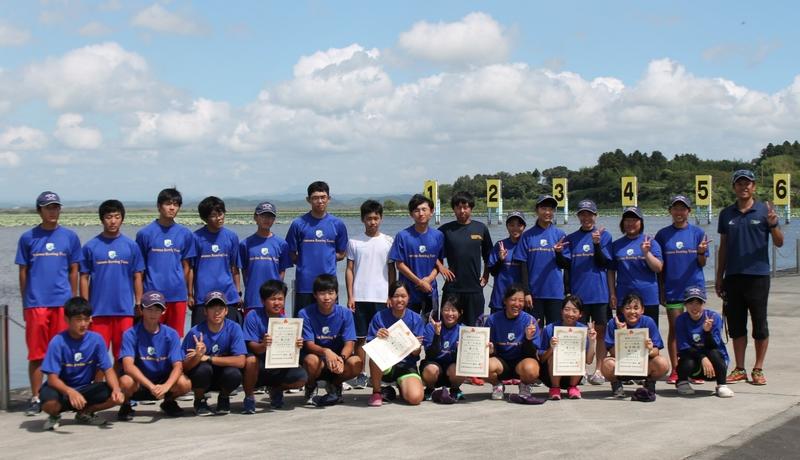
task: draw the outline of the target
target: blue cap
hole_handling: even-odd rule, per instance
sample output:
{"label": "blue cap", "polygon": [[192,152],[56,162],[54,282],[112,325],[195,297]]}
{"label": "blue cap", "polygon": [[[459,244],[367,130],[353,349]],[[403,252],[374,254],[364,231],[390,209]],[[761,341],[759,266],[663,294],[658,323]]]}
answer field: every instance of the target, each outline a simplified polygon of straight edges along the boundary
{"label": "blue cap", "polygon": [[582,211],[588,211],[597,216],[598,212],[597,207],[595,202],[589,199],[584,199],[579,202],[577,209],[576,214]]}
{"label": "blue cap", "polygon": [[684,303],[687,303],[693,299],[698,299],[705,303],[706,297],[705,290],[702,288],[697,286],[693,286],[686,289],[684,293]]}
{"label": "blue cap", "polygon": [[742,169],[734,172],[732,178],[732,183],[735,184],[739,179],[744,178],[752,182],[755,182],[755,175],[752,170]]}
{"label": "blue cap", "polygon": [[546,202],[552,202],[552,207],[555,208],[558,206],[558,202],[553,196],[546,194],[542,195],[539,195],[536,202],[536,206],[537,208],[542,205]]}
{"label": "blue cap", "polygon": [[37,208],[46,206],[52,204],[57,204],[61,205],[60,197],[55,192],[49,191],[44,191],[37,197],[36,204]]}
{"label": "blue cap", "polygon": [[270,213],[274,216],[277,216],[277,210],[275,206],[271,203],[266,201],[259,204],[255,209],[255,214],[258,215],[266,213]]}
{"label": "blue cap", "polygon": [[508,215],[505,220],[506,223],[513,218],[518,218],[522,221],[523,225],[527,226],[526,218],[525,218],[524,214],[520,211],[511,211]]}
{"label": "blue cap", "polygon": [[167,303],[163,294],[157,291],[148,291],[144,293],[141,301],[142,307],[147,308],[158,305],[165,309]]}
{"label": "blue cap", "polygon": [[679,194],[672,197],[671,196],[670,203],[670,207],[674,206],[677,203],[683,203],[687,208],[691,209],[692,207],[691,200],[687,197],[685,195]]}
{"label": "blue cap", "polygon": [[625,218],[627,214],[632,214],[636,217],[642,220],[643,220],[643,215],[639,207],[637,206],[629,206],[631,207],[627,207],[623,210],[622,217],[623,218]]}
{"label": "blue cap", "polygon": [[207,307],[214,303],[218,303],[227,306],[226,298],[223,292],[217,291],[210,291],[205,297],[204,301],[204,305]]}

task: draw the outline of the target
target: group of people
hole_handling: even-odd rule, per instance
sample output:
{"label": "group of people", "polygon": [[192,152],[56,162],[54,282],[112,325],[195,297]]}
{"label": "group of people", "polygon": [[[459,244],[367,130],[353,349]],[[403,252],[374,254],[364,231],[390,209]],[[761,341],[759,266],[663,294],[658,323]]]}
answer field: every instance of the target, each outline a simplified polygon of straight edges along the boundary
{"label": "group of people", "polygon": [[[121,233],[126,208],[117,200],[104,201],[98,209],[103,231],[82,247],[76,234],[58,224],[61,204],[58,194],[44,191],[35,204],[43,222],[20,237],[17,254],[32,394],[27,414],[48,413],[45,428],[57,428],[62,411],[75,410],[78,423],[104,423],[96,412],[119,404],[118,419],[129,420],[136,414],[131,401],[162,400],[161,409],[172,417],[183,413],[175,398],[193,391],[195,412],[198,416],[230,412],[230,393],[243,386],[242,414],[256,413],[255,390],[267,387],[272,408],[282,407],[284,391],[304,388],[307,405],[326,406],[343,402],[342,391],[348,380],[361,389],[372,383],[371,407],[396,398],[395,383],[403,400],[413,405],[427,399],[447,404],[465,398],[460,386],[467,380],[482,386],[482,379],[457,376],[455,367],[459,327],[466,324],[490,327],[488,380],[492,385],[492,398],[534,405],[545,401],[532,395],[533,384],[545,383],[551,400],[581,398],[579,383],[585,376],[592,385],[610,381],[614,397],[625,397],[624,380],[643,379],[632,399],[654,401],[656,381],[665,376],[681,395],[693,393],[691,382],[714,380],[718,397],[734,396],[727,384],[748,380],[744,366],[748,311],[753,322],[756,358],[749,382],[766,385],[763,364],[768,342],[769,240],[781,247],[784,238],[771,205],[755,199],[755,174],[741,169],[731,179],[737,201],[720,212],[716,291],[724,300],[736,365],[729,375],[721,315],[704,307],[706,298],[703,268],[709,255],[707,234],[689,222],[692,201],[681,194],[668,202],[673,222],[652,236],[644,232],[644,215],[637,206],[623,210],[618,240],[596,225],[599,210],[590,199],[580,201],[577,212],[581,228],[568,235],[553,223],[557,201],[547,194],[536,199],[536,221],[530,228],[523,212],[513,211],[506,218],[507,237],[493,245],[487,226],[471,218],[475,200],[468,192],[455,192],[450,203],[456,219],[436,229],[429,225],[435,206],[425,195],[413,195],[407,206],[413,224],[392,237],[381,232],[382,205],[369,199],[360,207],[364,233],[349,238],[343,221],[326,212],[331,193],[326,182],[314,182],[307,188],[310,211],[292,221],[285,239],[271,232],[278,212],[271,202],[260,203],[253,212],[257,232],[242,241],[224,225],[225,203],[215,196],[203,199],[197,209],[205,225],[194,232],[175,221],[183,200],[176,188],[162,190],[157,197],[158,218],[137,232],[135,242]],[[295,267],[295,295],[291,315],[304,319],[298,368],[264,369],[264,355],[271,342],[269,318],[286,316],[285,271]],[[555,326],[587,327],[587,364],[596,361],[593,375],[553,376],[553,353],[558,344]],[[364,342],[387,337],[390,326],[402,320],[423,346],[389,369],[380,369],[371,359],[366,377]],[[615,375],[614,331],[621,328],[648,328],[649,372],[645,378]],[[659,355],[664,346],[658,327],[659,305],[665,305],[669,322],[668,358]],[[347,258],[345,277],[347,301],[340,305],[336,263]],[[494,278],[487,316],[483,288]],[[207,391],[220,392],[214,409],[208,405]],[[191,313],[192,328],[184,335],[187,308]],[[519,384],[519,392],[506,395],[506,385]],[[324,396],[317,391],[318,381],[327,381]],[[445,280],[440,303],[437,278]]]}

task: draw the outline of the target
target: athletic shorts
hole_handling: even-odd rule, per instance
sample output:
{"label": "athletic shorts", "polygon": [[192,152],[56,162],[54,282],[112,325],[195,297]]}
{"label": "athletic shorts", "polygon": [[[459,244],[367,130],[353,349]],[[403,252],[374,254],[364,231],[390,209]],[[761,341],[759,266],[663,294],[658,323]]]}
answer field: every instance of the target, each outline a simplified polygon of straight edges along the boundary
{"label": "athletic shorts", "polygon": [[356,301],[355,306],[354,319],[357,338],[364,338],[367,336],[369,325],[374,315],[387,307],[386,302],[362,302]]}
{"label": "athletic shorts", "polygon": [[[322,370],[317,380],[322,380],[326,381],[331,382],[336,379],[340,375],[332,373],[328,368],[326,364]],[[352,355],[345,360],[346,365],[346,361],[352,359],[356,355]],[[321,358],[324,363],[325,360]],[[302,357],[301,360],[302,362]]]}
{"label": "athletic shorts", "polygon": [[493,356],[501,363],[502,369],[501,373],[498,377],[500,381],[514,379],[518,379],[519,376],[516,370],[516,366],[525,358],[521,358],[516,360],[506,360],[498,356]]}
{"label": "athletic shorts", "polygon": [[[543,363],[540,367],[540,371],[539,378],[545,386],[549,388],[552,387],[552,381],[549,367],[549,363]],[[559,386],[562,389],[568,389],[570,381],[572,376],[561,376]]]}
{"label": "athletic shorts", "polygon": [[590,319],[594,321],[596,325],[601,325],[605,326],[610,318],[608,315],[609,309],[608,303],[599,303],[595,304],[583,304],[584,311],[582,319],[582,323],[588,324]]}
{"label": "athletic shorts", "polygon": [[303,367],[298,367],[294,368],[272,369],[260,369],[256,386],[259,387],[264,386],[272,388],[275,387],[279,387],[284,384],[291,384],[297,382],[305,382],[308,378],[306,371]]}
{"label": "athletic shorts", "polygon": [[767,314],[767,308],[770,285],[770,277],[766,275],[731,275],[725,277],[724,284],[727,302],[725,313],[727,317],[730,336],[734,338],[747,336],[747,316],[749,312],[753,328],[752,337],[758,341],[769,337]]}
{"label": "athletic shorts", "polygon": [[29,307],[23,309],[23,316],[26,324],[25,331],[25,335],[28,352],[28,361],[34,361],[43,360],[45,356],[50,341],[54,336],[67,328],[63,307]]}
{"label": "athletic shorts", "polygon": [[684,303],[681,301],[667,301],[665,305],[664,306],[666,310],[683,310],[684,308]]}
{"label": "athletic shorts", "polygon": [[[432,311],[435,302],[433,296],[436,295],[435,293],[431,295],[423,295],[422,300],[415,303],[409,303],[408,308],[417,313],[421,315],[426,322],[427,320],[426,315]],[[438,303],[438,297],[436,301]]]}
{"label": "athletic shorts", "polygon": [[316,301],[312,293],[304,293],[296,292],[294,298],[292,318],[293,317],[298,319],[300,310],[311,304],[315,303]]}
{"label": "athletic shorts", "polygon": [[416,367],[416,364],[412,365],[401,362],[384,371],[382,377],[382,381],[388,383],[395,382],[400,383],[407,378],[415,378],[421,381],[421,377]]}
{"label": "athletic shorts", "polygon": [[420,374],[424,373],[425,366],[436,366],[439,371],[437,380],[434,384],[435,387],[440,387],[444,386],[449,388],[451,385],[450,381],[447,375],[447,369],[452,363],[445,365],[436,361],[432,360],[425,360],[421,362],[419,369],[420,369]]}
{"label": "athletic shorts", "polygon": [[[86,407],[103,403],[107,401],[111,396],[111,389],[106,382],[96,382],[88,385],[78,390],[86,401]],[[69,397],[61,393],[49,386],[46,382],[41,388],[39,396],[41,403],[54,400],[59,402],[61,406],[60,412],[76,410],[70,404]]]}
{"label": "athletic shorts", "polygon": [[160,322],[169,326],[176,330],[179,337],[183,337],[185,328],[185,320],[187,305],[187,301],[177,301],[175,302],[167,302],[165,313],[160,317]]}
{"label": "athletic shorts", "polygon": [[559,321],[561,318],[561,309],[563,300],[559,299],[542,299],[534,297],[533,304],[533,315],[538,321],[541,326]]}
{"label": "athletic shorts", "polygon": [[112,353],[116,361],[119,357],[123,333],[134,324],[133,316],[93,316],[90,330],[96,332],[102,336],[107,346],[112,348]]}
{"label": "athletic shorts", "polygon": [[[142,385],[140,385],[136,392],[130,397],[131,400],[138,401],[153,401],[158,399],[152,394],[150,390],[146,388]],[[156,385],[164,384],[168,377],[156,380],[151,380],[152,383]]]}

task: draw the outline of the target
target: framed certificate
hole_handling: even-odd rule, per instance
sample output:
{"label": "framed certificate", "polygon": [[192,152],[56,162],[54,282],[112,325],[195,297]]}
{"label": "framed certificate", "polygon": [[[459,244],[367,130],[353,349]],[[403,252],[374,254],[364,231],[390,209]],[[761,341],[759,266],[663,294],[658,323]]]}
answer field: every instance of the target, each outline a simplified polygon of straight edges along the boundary
{"label": "framed certificate", "polygon": [[268,327],[268,333],[272,339],[271,344],[266,350],[265,369],[295,368],[299,365],[300,348],[296,347],[296,341],[302,337],[303,318],[269,318]]}
{"label": "framed certificate", "polygon": [[489,349],[488,344],[490,341],[490,328],[486,327],[473,327],[461,326],[459,330],[459,338],[457,350],[456,371],[456,375],[466,377],[488,377]]}
{"label": "framed certificate", "polygon": [[403,359],[422,345],[402,320],[398,320],[393,325],[388,328],[389,336],[386,338],[376,338],[364,345],[363,349],[374,363],[384,372]]}
{"label": "framed certificate", "polygon": [[555,326],[553,336],[558,338],[558,344],[554,347],[553,354],[553,376],[571,376],[584,375],[586,371],[586,342],[588,330],[586,327],[575,327]]}
{"label": "framed certificate", "polygon": [[649,353],[646,343],[649,337],[649,332],[647,328],[629,329],[615,329],[615,375],[624,376],[648,376]]}

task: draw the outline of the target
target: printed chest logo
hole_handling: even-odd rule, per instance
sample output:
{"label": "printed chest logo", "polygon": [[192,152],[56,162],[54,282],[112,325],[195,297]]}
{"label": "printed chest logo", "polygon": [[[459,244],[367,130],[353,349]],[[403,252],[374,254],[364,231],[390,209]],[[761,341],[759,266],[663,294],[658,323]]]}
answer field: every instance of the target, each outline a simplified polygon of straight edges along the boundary
{"label": "printed chest logo", "polygon": [[212,244],[211,247],[212,252],[214,253],[218,253],[220,249],[219,245],[215,244]]}
{"label": "printed chest logo", "polygon": [[269,248],[263,247],[260,251],[262,255],[263,255],[265,256],[269,254]]}
{"label": "printed chest logo", "polygon": [[326,335],[330,333],[330,328],[327,326],[323,326],[322,329],[322,333]]}
{"label": "printed chest logo", "polygon": [[694,333],[692,336],[692,338],[695,343],[699,343],[701,340],[701,335],[697,333]]}
{"label": "printed chest logo", "polygon": [[83,356],[81,352],[77,352],[75,353],[74,354],[74,362],[80,362],[83,358]]}
{"label": "printed chest logo", "polygon": [[46,243],[45,247],[47,251],[53,251],[55,248],[55,244],[51,242],[47,242],[49,243]]}
{"label": "printed chest logo", "polygon": [[109,250],[108,253],[108,257],[111,259],[115,259],[117,256],[117,254],[115,250]]}
{"label": "printed chest logo", "polygon": [[445,341],[443,344],[443,348],[445,349],[449,349],[450,345],[450,342],[449,341]]}
{"label": "printed chest logo", "polygon": [[218,344],[214,344],[212,347],[212,353],[216,354],[217,353],[219,352],[219,348],[220,348]]}
{"label": "printed chest logo", "polygon": [[151,346],[148,346],[147,349],[147,354],[148,356],[152,356],[156,355],[156,351],[155,347]]}
{"label": "printed chest logo", "polygon": [[583,251],[585,252],[589,252],[591,247],[589,244],[584,244],[582,247]]}
{"label": "printed chest logo", "polygon": [[427,249],[425,245],[420,245],[419,247],[419,251],[420,253],[424,253],[428,250]]}
{"label": "printed chest logo", "polygon": [[515,333],[511,332],[507,334],[507,339],[510,341],[514,341],[516,336],[515,337]]}
{"label": "printed chest logo", "polygon": [[543,247],[547,246],[548,242],[548,240],[546,239],[540,239],[540,246]]}
{"label": "printed chest logo", "polygon": [[627,249],[626,253],[629,257],[630,256],[634,254],[634,249],[630,248],[628,249]]}
{"label": "printed chest logo", "polygon": [[683,249],[684,245],[685,244],[681,241],[677,241],[675,244],[675,247],[678,249]]}
{"label": "printed chest logo", "polygon": [[323,230],[319,229],[318,228],[315,232],[316,237],[318,238],[322,238],[324,235],[324,234]]}
{"label": "printed chest logo", "polygon": [[171,239],[165,239],[163,243],[165,247],[170,248],[168,247],[172,247],[173,243]]}
{"label": "printed chest logo", "polygon": [[734,221],[733,219],[729,221],[728,224],[729,225],[735,225],[735,219]]}
{"label": "printed chest logo", "polygon": [[750,222],[752,225],[756,225],[760,224],[761,221],[759,220],[754,219],[750,220]]}

